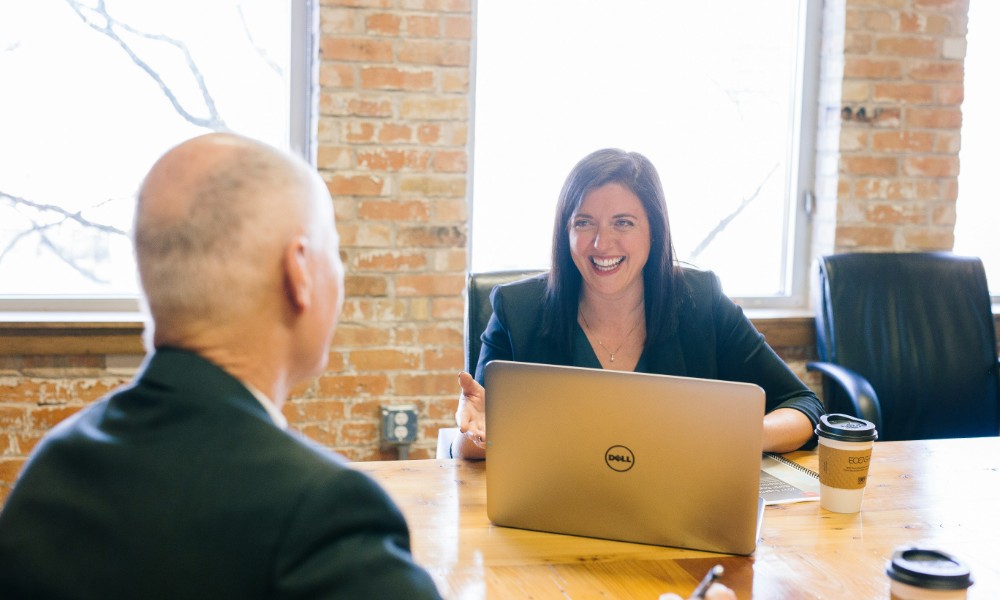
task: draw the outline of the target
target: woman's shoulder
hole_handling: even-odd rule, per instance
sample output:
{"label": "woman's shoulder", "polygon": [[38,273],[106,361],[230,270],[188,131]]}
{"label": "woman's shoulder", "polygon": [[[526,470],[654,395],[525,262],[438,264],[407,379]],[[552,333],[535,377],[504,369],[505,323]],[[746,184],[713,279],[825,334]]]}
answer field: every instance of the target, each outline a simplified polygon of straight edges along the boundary
{"label": "woman's shoulder", "polygon": [[496,285],[490,295],[492,308],[497,317],[508,327],[526,326],[530,328],[537,328],[545,302],[548,273],[542,273],[537,275],[511,282]]}
{"label": "woman's shoulder", "polygon": [[701,297],[707,294],[712,294],[721,289],[721,283],[719,278],[713,271],[704,269],[687,264],[682,264],[680,267],[681,281],[687,290],[688,295],[695,298]]}

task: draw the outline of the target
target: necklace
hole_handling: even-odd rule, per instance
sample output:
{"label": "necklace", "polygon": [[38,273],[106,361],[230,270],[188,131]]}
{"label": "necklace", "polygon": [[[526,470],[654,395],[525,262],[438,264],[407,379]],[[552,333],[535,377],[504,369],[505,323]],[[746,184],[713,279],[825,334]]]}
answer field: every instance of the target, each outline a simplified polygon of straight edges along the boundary
{"label": "necklace", "polygon": [[[629,339],[631,335],[637,328],[642,321],[643,320],[638,320],[635,324],[628,332],[622,341],[614,351],[609,350],[599,338],[594,337],[595,341],[609,354],[611,363],[615,362],[615,356]],[[583,320],[587,330],[592,332],[592,329],[583,312],[579,311],[580,316]]]}

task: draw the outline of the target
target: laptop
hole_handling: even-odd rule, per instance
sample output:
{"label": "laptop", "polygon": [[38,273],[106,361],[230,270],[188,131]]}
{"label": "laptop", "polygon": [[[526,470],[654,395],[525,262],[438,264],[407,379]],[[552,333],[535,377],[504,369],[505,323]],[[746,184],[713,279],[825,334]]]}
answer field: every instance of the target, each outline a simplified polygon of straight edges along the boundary
{"label": "laptop", "polygon": [[748,555],[755,551],[763,510],[759,489],[765,394],[760,387],[751,384],[596,369],[498,361],[492,361],[485,366],[487,441],[487,514],[496,525],[550,532],[733,554]]}

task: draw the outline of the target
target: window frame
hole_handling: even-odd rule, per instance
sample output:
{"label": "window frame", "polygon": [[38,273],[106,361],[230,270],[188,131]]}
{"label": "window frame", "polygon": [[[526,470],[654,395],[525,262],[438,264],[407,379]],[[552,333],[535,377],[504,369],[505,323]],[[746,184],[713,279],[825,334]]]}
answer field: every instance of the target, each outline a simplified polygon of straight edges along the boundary
{"label": "window frame", "polygon": [[818,151],[820,64],[822,37],[822,3],[818,0],[801,0],[804,8],[800,22],[801,33],[799,63],[797,67],[800,79],[794,104],[798,112],[793,117],[798,140],[797,147],[788,151],[792,156],[789,162],[798,166],[795,182],[788,184],[794,195],[786,206],[793,224],[785,233],[791,238],[786,241],[785,250],[791,256],[785,263],[787,271],[785,277],[788,295],[769,297],[731,297],[735,302],[746,308],[765,309],[809,309],[812,259],[810,249],[813,210],[815,201],[815,185]]}

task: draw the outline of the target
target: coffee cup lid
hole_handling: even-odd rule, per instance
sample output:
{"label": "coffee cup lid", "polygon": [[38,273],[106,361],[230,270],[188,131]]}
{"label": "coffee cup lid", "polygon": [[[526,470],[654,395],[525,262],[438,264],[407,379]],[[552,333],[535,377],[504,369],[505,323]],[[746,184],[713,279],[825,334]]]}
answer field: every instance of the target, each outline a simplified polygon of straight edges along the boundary
{"label": "coffee cup lid", "polygon": [[886,573],[893,580],[919,588],[941,590],[953,590],[966,589],[974,583],[969,567],[962,561],[947,553],[933,549],[914,547],[904,547],[896,550],[892,558],[887,564]]}
{"label": "coffee cup lid", "polygon": [[869,421],[844,414],[832,413],[821,416],[815,430],[817,435],[830,439],[849,442],[860,442],[876,440],[878,436],[875,425]]}

